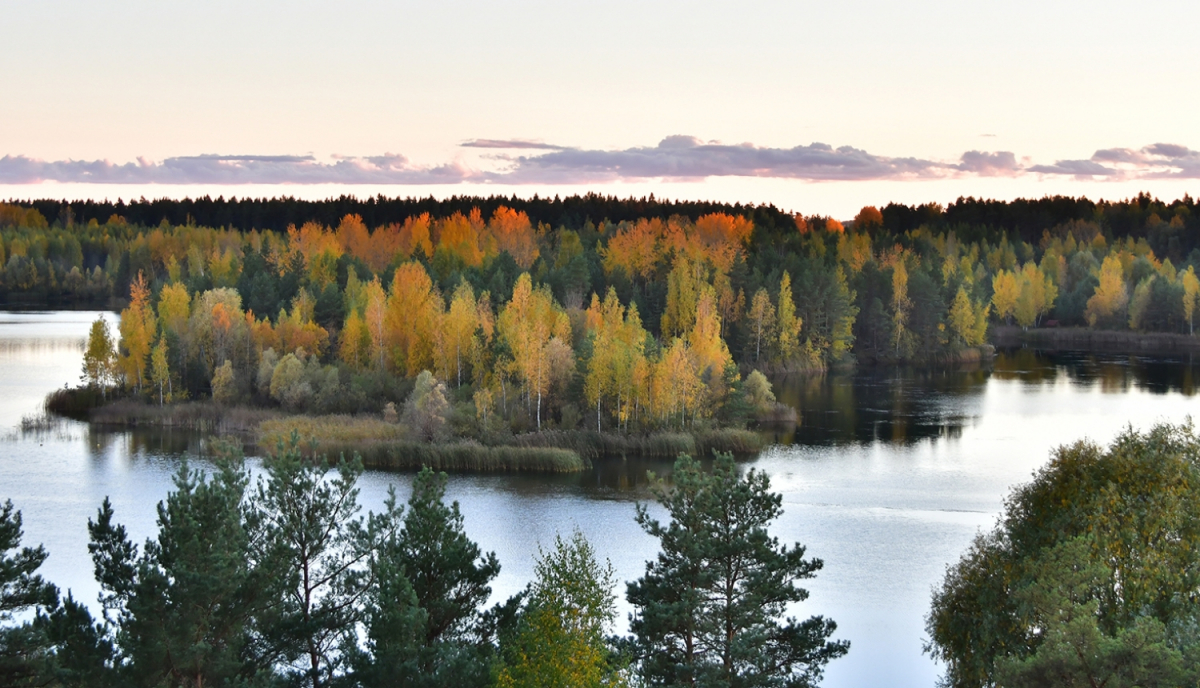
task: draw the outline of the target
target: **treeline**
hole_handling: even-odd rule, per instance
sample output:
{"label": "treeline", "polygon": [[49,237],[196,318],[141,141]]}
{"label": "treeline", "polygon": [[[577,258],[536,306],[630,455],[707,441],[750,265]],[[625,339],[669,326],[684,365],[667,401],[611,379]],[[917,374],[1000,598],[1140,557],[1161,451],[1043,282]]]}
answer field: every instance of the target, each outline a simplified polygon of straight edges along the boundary
{"label": "treeline", "polygon": [[633,609],[628,637],[611,636],[616,602],[614,572],[578,531],[539,550],[533,581],[519,594],[496,606],[486,606],[501,563],[467,537],[458,504],[444,503],[446,477],[426,470],[416,477],[406,509],[390,494],[383,512],[363,515],[357,499],[360,464],[343,462],[332,470],[287,448],[266,460],[266,472],[254,485],[236,457],[227,456],[211,476],[180,466],[172,492],[158,506],[158,534],[140,548],[129,539],[107,499],[87,526],[102,612],[99,616],[37,575],[47,551],[21,546],[21,515],[7,502],[0,511],[0,685],[82,687],[155,686],[474,687],[728,686],[754,685],[817,686],[826,663],[847,653],[849,643],[829,640],[837,625],[819,616],[800,621],[783,615],[808,595],[796,582],[814,576],[823,563],[769,537],[767,528],[781,513],[781,500],[762,473],[752,471],[740,478],[731,458],[719,457],[710,472],[683,456],[676,465],[675,487],[655,491],[670,519],[664,525],[639,508],[636,520],[663,548],[626,592]]}
{"label": "treeline", "polygon": [[579,228],[589,220],[619,222],[648,218],[686,217],[694,220],[703,215],[718,212],[745,216],[762,226],[790,226],[791,216],[769,205],[760,206],[699,201],[678,201],[658,200],[654,196],[626,199],[590,193],[581,195],[549,199],[494,196],[487,197],[455,196],[440,200],[432,197],[421,199],[378,196],[364,199],[344,195],[335,199],[312,201],[286,197],[254,199],[250,198],[144,199],[112,202],[96,201],[35,200],[22,205],[61,225],[103,223],[114,214],[135,225],[154,226],[161,224],[224,227],[246,231],[257,229],[283,232],[290,226],[312,222],[333,226],[348,214],[357,215],[372,227],[403,222],[409,218],[426,213],[434,217],[447,217],[457,212],[466,215],[477,207],[487,217],[503,206],[525,213],[534,223]]}
{"label": "treeline", "polygon": [[[1168,204],[1141,196],[1118,204],[1059,198],[1003,203],[961,199],[951,206],[865,208],[847,225],[825,217],[784,216],[773,209],[679,205],[588,197],[619,217],[648,213],[625,221],[570,217],[554,226],[497,199],[445,214],[420,213],[375,226],[353,213],[329,223],[309,221],[282,231],[181,224],[142,225],[117,215],[84,224],[69,216],[50,224],[36,207],[8,205],[0,209],[2,280],[8,298],[86,303],[116,295],[131,302],[122,319],[118,357],[92,381],[159,398],[215,396],[227,402],[256,401],[315,411],[378,410],[385,401],[404,402],[418,373],[428,369],[447,389],[439,391],[467,427],[574,427],[582,423],[632,430],[739,421],[749,410],[744,373],[807,370],[857,362],[969,357],[993,324],[1050,325],[1190,333],[1200,284],[1195,273],[1197,222],[1190,197]],[[517,205],[539,211],[565,201],[529,200]]]}

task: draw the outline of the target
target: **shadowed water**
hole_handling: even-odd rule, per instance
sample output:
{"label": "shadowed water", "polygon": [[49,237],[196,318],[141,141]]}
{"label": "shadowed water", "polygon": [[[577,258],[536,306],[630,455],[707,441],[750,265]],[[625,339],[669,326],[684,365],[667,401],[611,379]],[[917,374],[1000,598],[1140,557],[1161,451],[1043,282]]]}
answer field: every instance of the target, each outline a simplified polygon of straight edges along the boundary
{"label": "shadowed water", "polygon": [[[1178,422],[1196,411],[1197,365],[1192,361],[1020,350],[1001,353],[989,366],[951,370],[890,369],[775,380],[777,397],[802,412],[799,426],[764,429],[778,443],[747,465],[767,472],[783,497],[785,511],[774,533],[787,542],[799,541],[826,564],[817,578],[803,583],[813,594],[794,613],[828,615],[839,623],[838,637],[852,641],[850,654],[830,665],[823,686],[933,686],[939,668],[920,652],[931,589],[979,530],[992,526],[1009,489],[1046,462],[1052,447],[1086,437],[1105,443],[1130,422],[1141,429],[1158,420]],[[75,422],[35,422],[46,392],[78,380],[84,338],[95,312],[0,314],[0,499],[11,498],[25,516],[26,543],[44,543],[51,554],[45,576],[88,602],[96,598],[87,551],[86,522],[107,495],[137,541],[154,533],[155,505],[170,488],[171,475],[185,456],[196,462],[204,439],[182,431],[101,432]],[[572,476],[458,476],[451,479],[448,495],[461,503],[469,534],[499,557],[504,568],[494,587],[496,600],[516,592],[532,577],[533,555],[557,533],[578,527],[613,564],[621,581],[638,577],[657,545],[633,523],[635,502],[647,499],[645,472],[670,473],[665,462],[628,461],[601,464],[591,473]],[[370,471],[363,481],[363,504],[378,509],[390,484],[406,499],[411,476]]]}

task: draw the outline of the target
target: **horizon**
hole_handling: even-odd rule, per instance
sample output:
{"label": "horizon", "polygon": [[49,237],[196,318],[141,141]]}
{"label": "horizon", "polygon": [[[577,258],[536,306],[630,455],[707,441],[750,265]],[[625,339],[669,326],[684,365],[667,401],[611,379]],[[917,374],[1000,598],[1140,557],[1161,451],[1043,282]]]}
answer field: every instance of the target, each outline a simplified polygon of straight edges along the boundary
{"label": "horizon", "polygon": [[[998,7],[965,7],[929,0],[896,7],[870,0],[828,6],[753,2],[735,9],[704,2],[687,6],[618,2],[592,6],[557,6],[523,1],[498,7],[472,0],[449,6],[397,5],[364,1],[332,6],[268,2],[162,6],[140,2],[100,8],[77,0],[55,0],[5,7],[9,38],[0,49],[5,98],[0,114],[0,197],[276,196],[516,194],[549,196],[588,192],[775,205],[798,212],[844,217],[867,204],[948,202],[960,196],[1008,199],[1049,195],[1128,198],[1143,190],[1159,198],[1196,194],[1200,146],[1190,114],[1200,107],[1200,95],[1178,87],[1198,77],[1200,54],[1195,46],[1146,31],[1132,33],[1123,3],[1094,3],[1082,14],[1073,3],[1021,1]],[[1153,1],[1138,7],[1140,25],[1185,26],[1200,20],[1200,6]],[[47,50],[46,26],[55,26],[53,50]]]}

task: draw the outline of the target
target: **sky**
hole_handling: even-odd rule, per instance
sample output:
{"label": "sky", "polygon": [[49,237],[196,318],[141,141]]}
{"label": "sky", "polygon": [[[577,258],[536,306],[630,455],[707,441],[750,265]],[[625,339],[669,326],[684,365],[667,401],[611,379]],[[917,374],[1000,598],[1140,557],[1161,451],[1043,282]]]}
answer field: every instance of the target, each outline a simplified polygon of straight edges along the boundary
{"label": "sky", "polygon": [[1190,2],[854,0],[835,2],[524,2],[304,2],[91,2],[56,0],[7,0],[0,5],[0,198],[114,198],[210,195],[327,197],[331,195],[608,194],[775,204],[785,210],[850,218],[865,204],[949,202],[963,195],[1005,198],[1066,194],[1115,199],[1146,191],[1167,201],[1200,190],[1200,45],[1186,32],[1200,20],[1200,3]]}

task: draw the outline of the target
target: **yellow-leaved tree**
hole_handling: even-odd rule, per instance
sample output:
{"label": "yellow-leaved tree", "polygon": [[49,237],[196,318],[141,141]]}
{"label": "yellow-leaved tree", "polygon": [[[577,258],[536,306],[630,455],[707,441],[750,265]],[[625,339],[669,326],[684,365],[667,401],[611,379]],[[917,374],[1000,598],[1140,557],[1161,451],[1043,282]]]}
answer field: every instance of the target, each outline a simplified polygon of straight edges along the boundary
{"label": "yellow-leaved tree", "polygon": [[960,287],[949,310],[949,319],[952,332],[967,346],[974,347],[983,344],[986,334],[987,316],[990,306],[985,303],[976,304],[971,301],[964,287]]}
{"label": "yellow-leaved tree", "polygon": [[994,274],[992,285],[993,287],[992,306],[997,317],[1002,321],[1007,321],[1013,316],[1020,294],[1020,284],[1015,274],[1006,270],[1000,270]]}
{"label": "yellow-leaved tree", "polygon": [[388,349],[390,363],[395,371],[413,378],[423,370],[433,367],[433,330],[436,325],[441,309],[441,297],[435,292],[431,279],[423,266],[416,262],[406,262],[395,271],[387,302],[385,320],[385,343]]}
{"label": "yellow-leaved tree", "polygon": [[554,300],[548,286],[544,285],[534,290],[529,273],[522,273],[514,286],[512,298],[500,314],[497,325],[512,354],[514,370],[524,386],[527,402],[536,406],[537,429],[541,431],[541,414],[543,397],[548,391],[554,370],[552,359],[570,340],[570,320]]}
{"label": "yellow-leaved tree", "polygon": [[1085,317],[1090,327],[1120,317],[1128,302],[1128,291],[1121,262],[1117,255],[1111,254],[1104,259],[1099,272],[1099,282],[1093,295],[1088,301],[1085,311]]}
{"label": "yellow-leaved tree", "polygon": [[462,386],[464,364],[468,363],[474,337],[479,324],[479,316],[474,290],[464,279],[454,291],[448,311],[441,320],[441,326],[438,330],[441,343],[436,353],[442,377],[448,380],[452,375],[456,376],[458,386]]}
{"label": "yellow-leaved tree", "polygon": [[801,349],[801,339],[802,319],[797,315],[792,290],[790,274],[786,270],[781,278],[777,303],[775,330],[777,355],[781,363],[787,365],[796,359]]}
{"label": "yellow-leaved tree", "polygon": [[139,272],[137,278],[130,284],[131,298],[130,304],[121,314],[119,327],[120,337],[118,365],[127,384],[140,394],[146,375],[147,365],[157,330],[156,316],[150,305],[150,293],[148,285],[143,274]]}
{"label": "yellow-leaved tree", "polygon": [[1193,315],[1196,307],[1197,297],[1200,293],[1200,279],[1198,279],[1193,267],[1189,266],[1186,272],[1181,271],[1180,280],[1183,287],[1183,303],[1184,315],[1188,322],[1189,326],[1189,334],[1194,334],[1193,321]]}

